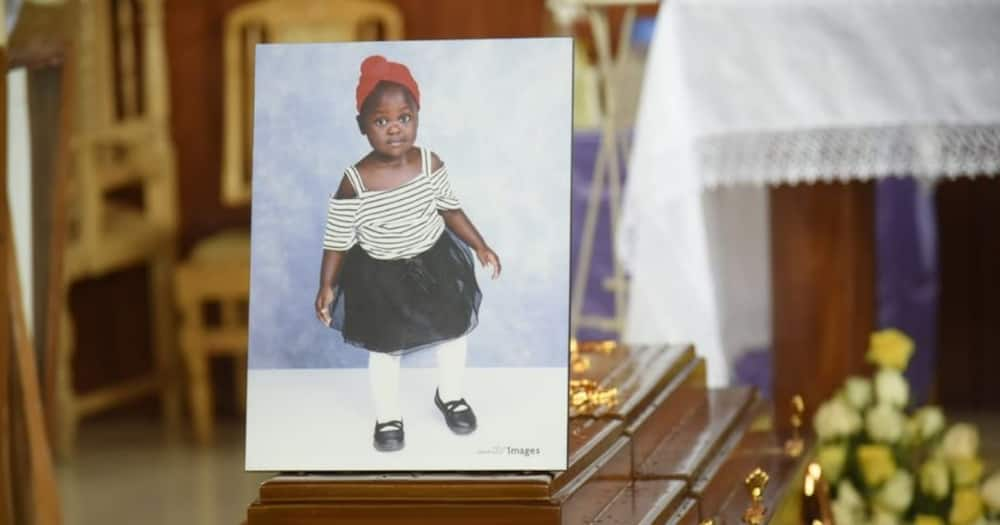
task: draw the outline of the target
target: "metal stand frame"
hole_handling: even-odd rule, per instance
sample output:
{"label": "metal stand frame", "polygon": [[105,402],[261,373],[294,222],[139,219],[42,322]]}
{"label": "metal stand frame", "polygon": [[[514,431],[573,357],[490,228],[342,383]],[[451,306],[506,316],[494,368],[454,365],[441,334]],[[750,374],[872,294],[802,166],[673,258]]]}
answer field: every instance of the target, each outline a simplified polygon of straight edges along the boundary
{"label": "metal stand frame", "polygon": [[[622,59],[631,53],[631,31],[636,15],[636,5],[656,4],[659,0],[558,0],[553,4],[583,8],[588,18],[597,54],[599,85],[602,93],[603,107],[600,148],[595,164],[587,205],[571,298],[570,332],[574,337],[581,326],[620,334],[624,328],[627,311],[627,281],[622,266],[616,257],[612,256],[613,274],[602,285],[614,294],[614,312],[611,317],[596,315],[583,315],[582,309],[586,294],[594,247],[597,222],[603,197],[607,194],[609,204],[611,233],[609,241],[613,250],[619,222],[622,192],[621,160],[627,158],[631,145],[627,134],[628,116],[621,115],[618,103],[618,73]],[[620,28],[617,54],[612,53],[610,28],[608,13],[609,7],[626,7]]]}

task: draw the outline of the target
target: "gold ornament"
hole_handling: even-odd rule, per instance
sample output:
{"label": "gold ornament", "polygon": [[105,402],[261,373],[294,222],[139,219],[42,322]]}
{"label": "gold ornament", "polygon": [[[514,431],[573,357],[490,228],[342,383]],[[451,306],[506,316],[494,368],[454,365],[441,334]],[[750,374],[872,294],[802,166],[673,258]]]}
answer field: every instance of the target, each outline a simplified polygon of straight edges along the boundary
{"label": "gold ornament", "polygon": [[766,514],[766,509],[763,503],[763,493],[769,481],[769,476],[761,468],[756,468],[747,477],[744,482],[751,499],[751,504],[744,513],[743,518],[743,522],[747,525],[763,525]]}
{"label": "gold ornament", "polygon": [[617,404],[618,388],[602,388],[594,381],[587,379],[574,379],[570,381],[570,399],[571,407],[575,410],[578,415],[590,414],[600,407],[605,407],[610,408]]}

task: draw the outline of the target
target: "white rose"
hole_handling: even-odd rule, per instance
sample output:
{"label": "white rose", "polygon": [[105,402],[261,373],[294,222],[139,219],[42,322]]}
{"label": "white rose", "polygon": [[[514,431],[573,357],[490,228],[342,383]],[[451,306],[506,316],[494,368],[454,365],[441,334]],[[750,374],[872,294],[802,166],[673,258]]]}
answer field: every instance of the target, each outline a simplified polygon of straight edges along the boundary
{"label": "white rose", "polygon": [[831,509],[835,523],[840,524],[848,524],[861,523],[863,519],[863,509],[853,508],[838,500],[831,503]]}
{"label": "white rose", "polygon": [[845,479],[841,481],[837,485],[837,497],[831,504],[831,510],[834,516],[834,522],[840,524],[862,523],[865,512],[865,503],[861,496],[849,481]]}
{"label": "white rose", "polygon": [[814,417],[814,428],[818,437],[824,441],[849,436],[859,431],[862,423],[860,415],[855,411],[844,401],[839,398],[834,398],[822,404],[817,411]]}
{"label": "white rose", "polygon": [[878,492],[876,496],[875,503],[880,509],[885,510],[897,515],[901,514],[908,509],[913,500],[914,492],[914,481],[912,475],[900,468],[883,486]]}
{"label": "white rose", "polygon": [[914,416],[917,422],[920,438],[925,441],[932,438],[944,429],[945,423],[945,419],[942,410],[936,406],[925,406],[917,411]]}
{"label": "white rose", "polygon": [[837,496],[836,500],[847,508],[854,509],[863,509],[865,505],[865,501],[860,494],[854,487],[851,482],[845,479],[841,481],[837,484]]}
{"label": "white rose", "polygon": [[896,443],[902,436],[906,422],[905,417],[901,411],[891,405],[880,403],[866,413],[866,430],[868,434],[873,440],[885,443]]}
{"label": "white rose", "polygon": [[1000,473],[996,473],[985,481],[981,487],[981,496],[984,503],[992,513],[1000,513]]}
{"label": "white rose", "polygon": [[920,472],[920,484],[922,492],[938,500],[942,500],[948,495],[950,488],[949,472],[947,464],[939,460],[930,460],[921,467]]}
{"label": "white rose", "polygon": [[940,456],[948,460],[976,458],[978,447],[978,432],[975,426],[967,423],[960,423],[952,426],[945,434],[938,450]]}
{"label": "white rose", "polygon": [[866,408],[872,402],[873,388],[869,379],[858,377],[851,377],[847,379],[844,388],[844,394],[847,401],[855,408],[859,410]]}
{"label": "white rose", "polygon": [[876,374],[875,381],[875,390],[878,403],[889,404],[901,408],[907,405],[909,392],[909,386],[906,380],[898,370],[883,368]]}
{"label": "white rose", "polygon": [[876,509],[874,512],[870,521],[870,525],[900,525],[901,522],[898,516],[886,511]]}

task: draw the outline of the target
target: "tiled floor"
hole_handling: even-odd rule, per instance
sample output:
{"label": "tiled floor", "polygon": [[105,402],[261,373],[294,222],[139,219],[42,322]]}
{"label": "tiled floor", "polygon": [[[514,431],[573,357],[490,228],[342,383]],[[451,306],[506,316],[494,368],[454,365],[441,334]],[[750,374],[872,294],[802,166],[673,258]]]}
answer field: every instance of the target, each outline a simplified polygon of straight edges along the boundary
{"label": "tiled floor", "polygon": [[[76,459],[57,466],[63,515],[67,525],[162,524],[218,525],[242,523],[247,506],[255,496],[258,484],[271,474],[247,473],[243,470],[243,424],[234,420],[218,424],[216,446],[206,449],[197,448],[188,437],[167,438],[155,420],[131,418],[91,421],[82,426]],[[1000,411],[987,412],[949,412],[949,422],[967,421],[980,425],[981,449],[988,473],[1000,471]]]}
{"label": "tiled floor", "polygon": [[71,461],[57,464],[57,473],[65,525],[146,524],[150,525],[171,524],[214,525],[242,523],[246,509],[255,496],[258,484],[270,475],[263,473],[245,473],[243,467],[243,424],[234,420],[218,424],[216,445],[206,449],[196,447],[188,436],[167,438],[157,420],[134,418],[89,421],[81,428],[76,457]]}

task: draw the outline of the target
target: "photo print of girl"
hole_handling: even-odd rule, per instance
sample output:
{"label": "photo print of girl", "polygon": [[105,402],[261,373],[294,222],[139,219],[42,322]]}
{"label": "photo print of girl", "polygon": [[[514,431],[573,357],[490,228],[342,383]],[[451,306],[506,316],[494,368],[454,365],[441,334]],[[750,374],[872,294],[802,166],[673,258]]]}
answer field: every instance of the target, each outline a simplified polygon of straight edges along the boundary
{"label": "photo print of girl", "polygon": [[558,470],[565,468],[567,449],[569,238],[572,42],[568,38],[538,39],[261,45],[256,48],[251,286],[246,465],[248,470],[400,471],[409,470]]}

